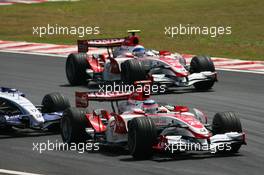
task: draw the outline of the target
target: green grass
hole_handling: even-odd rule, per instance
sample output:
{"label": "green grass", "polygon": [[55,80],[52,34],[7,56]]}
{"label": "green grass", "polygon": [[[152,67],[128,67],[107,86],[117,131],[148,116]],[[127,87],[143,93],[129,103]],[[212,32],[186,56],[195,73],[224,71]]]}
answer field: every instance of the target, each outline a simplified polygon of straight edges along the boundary
{"label": "green grass", "polygon": [[[21,4],[0,7],[0,40],[13,40],[52,43],[75,44],[77,37],[61,35],[46,36],[41,38],[36,35],[32,35],[32,26],[47,26],[48,23],[53,25],[57,24],[61,26],[100,26],[100,35],[89,35],[85,38],[120,37],[126,35],[125,31],[128,29],[141,29],[142,41],[146,47],[176,51],[181,53],[200,54],[208,54],[214,56],[258,60],[264,60],[264,21],[264,0],[154,0],[82,0],[79,2],[56,2],[40,4],[26,5]],[[194,26],[232,26],[232,34],[213,38],[209,36],[199,35],[183,36],[172,38],[164,35],[164,26],[176,26],[180,24],[186,25],[190,24]]]}

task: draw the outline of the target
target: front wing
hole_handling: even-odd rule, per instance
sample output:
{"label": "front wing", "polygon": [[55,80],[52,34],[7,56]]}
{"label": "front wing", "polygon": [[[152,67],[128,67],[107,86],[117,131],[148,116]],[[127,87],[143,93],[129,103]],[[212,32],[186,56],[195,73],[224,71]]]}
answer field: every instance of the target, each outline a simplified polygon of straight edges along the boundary
{"label": "front wing", "polygon": [[163,84],[174,85],[180,87],[186,87],[191,86],[196,83],[198,82],[207,81],[217,81],[217,74],[216,72],[204,71],[205,72],[195,73],[191,74],[186,77],[166,76],[168,75],[162,74],[152,74],[153,80],[155,83],[159,84]]}
{"label": "front wing", "polygon": [[171,153],[187,151],[208,151],[212,153],[216,153],[218,149],[220,152],[222,148],[226,150],[231,149],[231,144],[236,144],[241,145],[246,144],[245,137],[245,133],[231,132],[228,133],[222,134],[217,134],[207,139],[191,139],[185,138],[181,136],[165,136],[164,141],[160,143],[158,148],[161,150],[170,152]]}

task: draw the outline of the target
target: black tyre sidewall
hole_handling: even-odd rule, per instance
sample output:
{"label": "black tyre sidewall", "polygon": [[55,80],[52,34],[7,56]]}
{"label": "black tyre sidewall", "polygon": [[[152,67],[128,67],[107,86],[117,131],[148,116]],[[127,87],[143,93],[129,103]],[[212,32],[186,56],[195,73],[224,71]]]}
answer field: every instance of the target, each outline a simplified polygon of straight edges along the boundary
{"label": "black tyre sidewall", "polygon": [[63,95],[61,93],[55,92],[53,93],[51,93],[44,96],[42,102],[43,107],[42,110],[43,114],[44,113],[61,112],[70,107],[70,103],[68,99]]}
{"label": "black tyre sidewall", "polygon": [[234,112],[222,112],[220,113],[216,113],[216,114],[213,119],[212,126],[213,134],[223,134],[227,132],[242,132],[242,127],[241,123],[239,119]]}
{"label": "black tyre sidewall", "polygon": [[[216,114],[213,119],[212,124],[212,131],[214,135],[217,134],[223,134],[229,132],[236,132],[241,133],[242,131],[242,127],[241,123],[239,119],[234,112],[222,112],[220,113],[216,113]],[[241,144],[234,143],[232,144],[231,145],[231,149],[229,150],[223,150],[217,152],[221,153],[234,153],[238,152],[241,146]]]}
{"label": "black tyre sidewall", "polygon": [[[77,108],[71,107],[64,111],[63,116],[61,122],[61,132],[62,140],[67,143],[78,143],[85,142],[88,137],[88,135],[85,131],[86,123],[87,125],[87,120],[85,116],[85,112]],[[69,128],[71,130],[70,135],[67,139],[64,134],[65,124],[64,122],[68,122]]]}
{"label": "black tyre sidewall", "polygon": [[[203,71],[208,71],[215,72],[215,67],[213,62],[209,56],[196,56],[192,58],[190,65],[190,73],[199,73]],[[195,83],[194,82],[194,87],[198,90],[199,90],[203,91],[208,90],[212,88],[215,82],[215,80],[212,80],[208,81],[203,81]]]}
{"label": "black tyre sidewall", "polygon": [[209,56],[196,56],[192,58],[190,65],[190,72],[193,73],[198,73],[204,71],[209,71],[213,72],[215,71],[215,67],[213,62]]}
{"label": "black tyre sidewall", "polygon": [[154,123],[151,118],[145,117],[138,117],[140,118],[136,118],[132,119],[129,123],[128,130],[128,147],[131,155],[136,159],[147,159],[151,157],[153,153],[152,147],[157,137],[157,133],[155,124]]}
{"label": "black tyre sidewall", "polygon": [[142,64],[139,60],[133,59],[129,59],[131,60],[127,60],[121,64],[121,80],[125,83],[129,84],[133,84],[136,81],[145,80],[146,78],[146,72],[143,65]]}
{"label": "black tyre sidewall", "polygon": [[71,85],[80,85],[85,83],[88,76],[86,73],[86,69],[89,68],[89,65],[87,61],[87,54],[85,53],[78,53],[76,54],[70,54],[67,59],[66,64],[66,75],[68,80]]}

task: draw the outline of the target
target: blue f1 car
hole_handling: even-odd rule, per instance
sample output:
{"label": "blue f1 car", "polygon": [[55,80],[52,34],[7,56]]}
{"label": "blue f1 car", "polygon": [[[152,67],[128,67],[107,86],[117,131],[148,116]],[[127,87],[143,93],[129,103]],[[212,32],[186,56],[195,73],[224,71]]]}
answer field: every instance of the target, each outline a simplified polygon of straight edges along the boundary
{"label": "blue f1 car", "polygon": [[13,127],[20,128],[26,128],[44,130],[55,130],[59,129],[60,120],[62,116],[63,111],[69,107],[70,107],[69,101],[66,97],[61,94],[56,92],[45,95],[42,101],[42,105],[36,106],[31,103],[25,96],[25,94],[15,89],[10,88],[0,87],[0,129],[2,130],[9,129]]}

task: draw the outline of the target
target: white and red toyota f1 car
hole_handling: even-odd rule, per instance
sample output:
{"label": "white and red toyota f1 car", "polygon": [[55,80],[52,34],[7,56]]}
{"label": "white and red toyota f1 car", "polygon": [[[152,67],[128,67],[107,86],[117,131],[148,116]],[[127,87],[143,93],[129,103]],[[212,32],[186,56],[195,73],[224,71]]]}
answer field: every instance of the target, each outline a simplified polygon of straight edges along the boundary
{"label": "white and red toyota f1 car", "polygon": [[[92,80],[98,82],[104,83],[105,82],[121,81],[125,83],[131,83],[142,80],[151,80],[155,83],[165,84],[169,87],[173,86],[182,87],[194,86],[197,90],[207,90],[211,88],[217,80],[217,73],[216,75],[214,64],[209,56],[196,56],[192,58],[190,65],[186,65],[186,61],[180,54],[167,51],[146,50],[143,46],[139,45],[139,36],[136,35],[137,30],[131,30],[131,36],[120,38],[102,39],[88,40],[78,40],[78,53],[73,53],[68,56],[66,63],[66,73],[68,81],[72,85],[78,85],[86,83]],[[94,53],[93,48],[104,48],[106,54],[90,54]]]}
{"label": "white and red toyota f1 car", "polygon": [[125,93],[114,92],[110,93],[76,92],[76,103],[77,107],[85,108],[88,107],[90,101],[107,101],[111,103],[112,111],[108,111],[104,109],[97,109],[90,112],[84,109],[74,108],[70,108],[65,111],[61,123],[61,133],[63,141],[67,143],[76,143],[89,141],[100,145],[121,146],[128,148],[132,156],[137,159],[143,159],[150,158],[154,151],[174,153],[184,151],[208,151],[213,153],[218,152],[227,153],[233,153],[238,152],[242,144],[245,144],[245,138],[240,121],[233,112],[224,112],[216,113],[213,119],[212,125],[208,125],[206,115],[201,111],[195,108],[191,109],[186,106],[181,106],[159,103],[149,99],[149,96],[141,92]]}
{"label": "white and red toyota f1 car", "polygon": [[6,130],[9,131],[12,127],[21,128],[26,128],[43,130],[58,131],[61,117],[64,110],[70,107],[70,104],[67,98],[63,95],[59,93],[52,93],[45,95],[42,101],[42,105],[38,106],[33,105],[25,96],[25,94],[17,90],[12,88],[0,87],[0,131]]}

